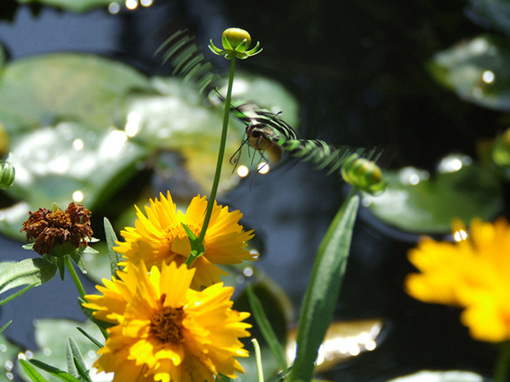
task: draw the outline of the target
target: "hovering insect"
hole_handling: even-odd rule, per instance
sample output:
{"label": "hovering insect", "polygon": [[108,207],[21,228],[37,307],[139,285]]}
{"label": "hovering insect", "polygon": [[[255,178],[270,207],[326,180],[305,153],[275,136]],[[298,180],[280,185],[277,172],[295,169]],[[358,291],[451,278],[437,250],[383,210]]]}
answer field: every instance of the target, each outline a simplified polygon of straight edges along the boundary
{"label": "hovering insect", "polygon": [[[236,107],[230,106],[231,112],[246,125],[246,137],[239,148],[231,158],[231,163],[237,166],[242,148],[246,144],[256,151],[260,152],[263,157],[267,155],[272,162],[276,163],[280,161],[285,153],[302,161],[309,161],[316,165],[318,169],[329,168],[328,175],[339,170],[347,158],[354,153],[361,155],[366,151],[362,148],[354,148],[345,145],[338,147],[318,139],[302,139],[295,130],[280,117],[281,112],[276,114],[260,108],[252,103],[245,103]],[[373,156],[376,150],[372,150],[368,155]],[[379,152],[376,159],[383,152]]]}

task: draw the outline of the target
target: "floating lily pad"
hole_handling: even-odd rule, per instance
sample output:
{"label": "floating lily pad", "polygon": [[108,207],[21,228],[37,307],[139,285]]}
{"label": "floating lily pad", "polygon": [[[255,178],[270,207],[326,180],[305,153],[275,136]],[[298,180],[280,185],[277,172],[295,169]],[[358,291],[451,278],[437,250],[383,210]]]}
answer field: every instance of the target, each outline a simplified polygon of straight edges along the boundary
{"label": "floating lily pad", "polygon": [[452,219],[459,218],[468,224],[474,216],[486,221],[495,217],[502,205],[501,196],[501,186],[498,178],[495,174],[473,162],[470,157],[461,155],[454,155],[443,158],[434,177],[424,170],[409,167],[396,171],[388,171],[383,174],[389,179],[389,185],[382,195],[377,196],[363,195],[363,202],[377,218],[406,232],[426,233],[449,233]]}
{"label": "floating lily pad", "polygon": [[109,130],[97,131],[75,123],[63,122],[53,127],[45,127],[24,135],[14,135],[11,147],[10,163],[16,168],[16,179],[12,187],[4,191],[20,202],[12,207],[0,210],[0,232],[20,239],[24,236],[19,232],[22,222],[28,218],[28,212],[37,210],[41,207],[50,208],[54,202],[64,210],[72,200],[81,202],[91,210],[109,196],[129,177],[136,171],[135,165],[137,161],[146,156],[148,151],[135,143],[129,142],[124,132],[113,128]]}
{"label": "floating lily pad", "polygon": [[510,41],[506,38],[494,35],[483,35],[469,41],[460,43],[435,55],[429,66],[432,75],[440,84],[456,92],[459,97],[467,101],[496,110],[510,111],[510,73],[508,69],[510,62]]}
{"label": "floating lily pad", "polygon": [[41,3],[41,4],[60,8],[68,10],[75,12],[83,12],[99,7],[105,7],[110,4],[113,0],[17,0],[17,2],[21,4],[36,3]]}
{"label": "floating lily pad", "polygon": [[6,65],[0,77],[0,122],[3,122],[9,132],[19,132],[20,125],[36,127],[41,125],[52,124],[57,120],[79,121],[91,126],[102,127],[106,129],[115,123],[115,113],[123,96],[130,91],[135,89],[152,90],[148,78],[129,66],[116,61],[94,55],[73,53],[60,53],[28,57],[14,61]]}
{"label": "floating lily pad", "polygon": [[[104,339],[97,326],[89,322],[83,323],[75,321],[60,319],[41,319],[35,321],[35,340],[40,350],[34,352],[33,358],[63,370],[67,370],[66,353],[66,342],[69,337],[75,341],[83,356],[86,364],[90,370],[95,360],[98,357],[96,353],[98,349],[94,344],[75,328],[79,327],[99,341],[104,343]],[[38,368],[39,372],[46,377],[49,382],[56,382],[61,380],[48,374]],[[32,381],[24,373],[20,372],[21,377],[26,381]]]}
{"label": "floating lily pad", "polygon": [[0,364],[4,366],[5,370],[0,373],[0,382],[8,382],[13,380],[13,366],[14,366],[17,354],[21,351],[21,347],[10,342],[4,335],[0,334]]}
{"label": "floating lily pad", "polygon": [[509,35],[510,35],[510,5],[507,0],[470,0],[471,9],[479,16],[487,21],[495,28]]}
{"label": "floating lily pad", "polygon": [[459,371],[455,370],[449,371],[431,371],[425,370],[413,374],[397,378],[390,381],[393,382],[482,382],[489,381],[478,374],[468,371]]}

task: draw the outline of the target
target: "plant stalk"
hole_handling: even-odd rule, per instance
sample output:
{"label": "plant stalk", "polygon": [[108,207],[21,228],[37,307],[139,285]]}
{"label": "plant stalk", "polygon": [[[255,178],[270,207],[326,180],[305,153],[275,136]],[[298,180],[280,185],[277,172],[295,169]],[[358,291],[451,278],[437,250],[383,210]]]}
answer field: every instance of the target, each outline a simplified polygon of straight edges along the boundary
{"label": "plant stalk", "polygon": [[499,343],[499,355],[497,360],[493,378],[494,382],[505,382],[509,379],[507,377],[510,364],[510,340]]}

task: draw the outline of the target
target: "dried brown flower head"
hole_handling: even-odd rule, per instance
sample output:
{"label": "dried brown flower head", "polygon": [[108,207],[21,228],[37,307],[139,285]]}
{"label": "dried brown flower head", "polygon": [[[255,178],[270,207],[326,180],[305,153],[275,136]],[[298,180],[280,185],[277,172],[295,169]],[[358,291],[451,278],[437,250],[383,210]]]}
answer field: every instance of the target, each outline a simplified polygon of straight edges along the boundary
{"label": "dried brown flower head", "polygon": [[31,239],[35,239],[33,250],[42,255],[49,253],[54,246],[68,242],[72,244],[75,248],[88,245],[86,239],[91,239],[93,233],[90,223],[90,211],[85,209],[83,205],[71,202],[65,211],[58,209],[54,211],[45,208],[41,208],[35,212],[29,212],[30,216],[23,224],[21,231],[27,232],[27,241]]}

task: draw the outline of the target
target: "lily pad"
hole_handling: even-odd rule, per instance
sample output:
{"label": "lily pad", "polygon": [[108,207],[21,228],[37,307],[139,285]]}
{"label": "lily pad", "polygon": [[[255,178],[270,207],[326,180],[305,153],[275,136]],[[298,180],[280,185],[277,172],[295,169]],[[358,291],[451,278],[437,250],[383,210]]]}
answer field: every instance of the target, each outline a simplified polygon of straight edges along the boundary
{"label": "lily pad", "polygon": [[363,203],[375,216],[383,221],[404,231],[420,233],[450,233],[450,225],[453,219],[459,218],[468,224],[474,216],[486,221],[495,217],[502,206],[501,193],[501,187],[498,177],[490,171],[473,162],[470,157],[462,155],[451,155],[442,160],[433,179],[427,171],[409,167],[396,171],[386,171],[383,175],[389,179],[389,185],[382,195],[372,196],[367,194],[363,196]]}
{"label": "lily pad", "polygon": [[10,342],[4,335],[0,334],[0,364],[5,366],[5,372],[0,373],[0,382],[8,382],[13,380],[13,369],[15,361],[17,355],[20,351],[21,347]]}
{"label": "lily pad", "polygon": [[430,63],[429,68],[434,78],[443,86],[456,92],[460,98],[478,105],[497,110],[510,111],[510,72],[508,68],[510,64],[510,41],[506,38],[494,35],[482,35],[469,41],[460,43],[447,50],[437,53]]}
{"label": "lily pad", "polygon": [[6,65],[0,77],[0,122],[4,123],[8,132],[19,132],[20,125],[35,127],[53,123],[58,120],[80,121],[89,125],[107,129],[115,123],[114,116],[122,97],[130,91],[135,89],[152,90],[148,78],[129,66],[116,61],[94,55],[74,53],[60,53],[34,56],[14,61]]}
{"label": "lily pad", "polygon": [[487,21],[495,28],[509,35],[510,35],[510,5],[507,0],[470,0],[471,9],[475,12],[475,14],[481,17]]}
{"label": "lily pad", "polygon": [[[79,327],[99,341],[104,343],[104,339],[97,326],[89,322],[83,323],[69,320],[59,319],[43,319],[39,320],[35,320],[35,340],[40,350],[34,352],[33,358],[63,370],[67,370],[66,353],[65,353],[67,337],[73,338],[84,357],[86,365],[90,370],[96,358],[98,357],[96,353],[98,349],[94,344],[75,328]],[[46,377],[48,381],[53,382],[61,381],[57,378],[52,376],[39,369],[37,370]],[[26,381],[31,381],[23,372],[19,375]]]}
{"label": "lily pad", "polygon": [[35,3],[39,3],[45,5],[56,7],[68,10],[75,12],[85,12],[94,8],[101,7],[105,7],[110,4],[113,0],[17,0],[18,3],[22,4]]}
{"label": "lily pad", "polygon": [[137,161],[146,156],[148,151],[135,143],[128,141],[125,132],[113,128],[109,130],[95,131],[77,123],[63,122],[53,127],[45,127],[24,135],[15,135],[12,140],[10,163],[16,168],[16,180],[12,187],[4,191],[20,203],[0,211],[0,232],[13,237],[24,238],[19,230],[23,221],[27,219],[29,211],[34,211],[41,207],[50,208],[54,202],[61,208],[65,209],[73,200],[84,204],[87,208],[92,209],[101,201],[105,200],[112,193],[136,170],[135,165]]}
{"label": "lily pad", "polygon": [[393,382],[483,382],[488,380],[478,374],[468,371],[460,371],[456,370],[448,371],[434,371],[425,370],[409,375],[390,380]]}

